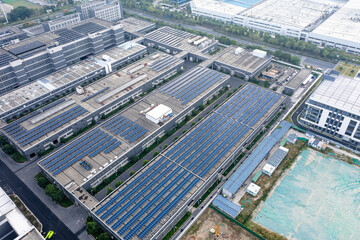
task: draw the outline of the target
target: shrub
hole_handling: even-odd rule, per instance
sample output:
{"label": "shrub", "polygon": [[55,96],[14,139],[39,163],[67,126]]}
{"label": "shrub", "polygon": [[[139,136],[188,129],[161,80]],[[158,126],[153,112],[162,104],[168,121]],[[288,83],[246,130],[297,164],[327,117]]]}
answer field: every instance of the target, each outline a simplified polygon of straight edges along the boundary
{"label": "shrub", "polygon": [[86,230],[89,235],[93,235],[97,233],[99,230],[99,229],[98,225],[94,222],[88,222],[86,225]]}
{"label": "shrub", "polygon": [[163,148],[164,149],[166,149],[168,146],[166,143]]}
{"label": "shrub", "polygon": [[101,233],[96,239],[97,240],[110,240],[111,239],[109,235],[110,234],[103,232],[105,233]]}
{"label": "shrub", "polygon": [[2,148],[2,149],[5,153],[10,155],[15,153],[16,152],[15,148],[11,145],[9,144],[5,144]]}
{"label": "shrub", "polygon": [[109,187],[108,186],[106,195],[109,195],[113,190],[113,188]]}
{"label": "shrub", "polygon": [[156,157],[159,153],[157,150],[155,153],[154,151],[153,157]]}
{"label": "shrub", "polygon": [[40,187],[45,189],[46,187],[50,182],[46,178],[41,176],[41,178],[40,176],[37,180],[38,187],[39,185]]}
{"label": "shrub", "polygon": [[130,177],[131,176],[135,174],[135,171],[131,171],[130,173]]}
{"label": "shrub", "polygon": [[115,185],[116,188],[120,186],[123,182],[122,180],[118,181],[117,181]]}
{"label": "shrub", "polygon": [[149,161],[148,160],[144,160],[142,163],[142,166],[145,166]]}
{"label": "shrub", "polygon": [[187,129],[184,129],[183,132],[183,134],[186,133]]}

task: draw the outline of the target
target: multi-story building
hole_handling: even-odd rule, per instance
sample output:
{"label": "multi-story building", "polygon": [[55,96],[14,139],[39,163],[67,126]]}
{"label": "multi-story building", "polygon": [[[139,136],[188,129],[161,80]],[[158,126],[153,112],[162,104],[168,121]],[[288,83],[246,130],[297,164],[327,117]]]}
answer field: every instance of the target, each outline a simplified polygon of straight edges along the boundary
{"label": "multi-story building", "polygon": [[122,18],[122,14],[121,7],[119,2],[115,2],[110,4],[109,4],[91,9],[89,11],[89,17],[95,17],[106,21],[113,22],[120,20]]}
{"label": "multi-story building", "polygon": [[71,28],[66,28],[51,32],[46,33],[24,40],[19,43],[8,46],[0,50],[0,93],[4,93],[16,87],[33,81],[41,78],[49,74],[69,66],[92,55],[98,54],[103,51],[124,42],[124,34],[121,24],[114,24],[97,19],[92,19],[75,25]]}
{"label": "multi-story building", "polygon": [[0,47],[6,46],[9,45],[14,44],[24,39],[28,38],[28,37],[27,33],[15,27],[8,27],[0,30]]}
{"label": "multi-story building", "polygon": [[72,26],[81,22],[80,14],[79,13],[75,13],[63,17],[59,19],[54,20],[43,23],[44,30],[47,31],[54,31],[65,28],[68,28]]}
{"label": "multi-story building", "polygon": [[90,16],[89,14],[91,10],[98,7],[104,6],[106,5],[106,1],[92,1],[90,2],[86,2],[82,4],[78,5],[75,6],[77,12],[80,13],[81,19],[84,20],[88,19]]}
{"label": "multi-story building", "polygon": [[350,143],[357,147],[360,143],[360,103],[358,100],[360,96],[360,80],[359,76],[352,78],[340,75],[339,72],[333,70],[329,70],[324,74],[323,81],[307,100],[303,111],[301,115],[300,122],[305,125],[314,129],[314,131],[318,131],[329,135]]}

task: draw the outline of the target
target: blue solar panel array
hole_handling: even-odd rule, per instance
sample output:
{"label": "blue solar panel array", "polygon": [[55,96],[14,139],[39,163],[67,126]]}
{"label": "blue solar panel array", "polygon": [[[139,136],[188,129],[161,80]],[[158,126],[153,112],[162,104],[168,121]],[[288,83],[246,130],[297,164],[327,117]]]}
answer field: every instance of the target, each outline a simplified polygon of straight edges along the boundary
{"label": "blue solar panel array", "polygon": [[85,156],[94,157],[102,152],[109,153],[122,143],[100,129],[96,129],[96,130],[89,133],[68,145],[42,162],[41,165],[50,171],[53,175],[57,175],[75,163],[81,161]]}
{"label": "blue solar panel array", "polygon": [[175,57],[168,55],[166,55],[166,56],[154,62],[149,68],[156,72],[159,72],[165,69],[178,61],[179,61],[179,59]]}
{"label": "blue solar panel array", "polygon": [[284,121],[279,124],[280,128],[276,128],[270,135],[266,137],[252,153],[244,162],[235,172],[225,184],[223,188],[224,192],[227,192],[233,195],[237,192],[251,174],[265,157],[268,153],[275,145],[285,134],[291,127],[291,123]]}
{"label": "blue solar panel array", "polygon": [[[41,124],[30,130],[27,130],[20,125],[20,123],[33,117],[42,111],[37,111],[3,128],[7,132],[15,141],[19,143],[21,147],[23,147],[32,142],[49,133],[50,132],[55,130],[61,126],[71,121],[81,115],[88,111],[78,105],[49,120]],[[56,104],[60,104],[57,101]],[[49,108],[45,107],[47,111],[47,109]],[[54,106],[49,106],[52,107]]]}
{"label": "blue solar panel array", "polygon": [[[158,225],[165,216],[173,213],[174,208],[183,201],[185,197],[193,193],[189,192],[199,183],[203,184],[203,179],[208,179],[210,175],[215,173],[218,166],[225,161],[227,153],[243,144],[242,140],[246,138],[247,134],[252,131],[250,126],[242,122],[252,123],[247,117],[252,113],[254,118],[264,117],[274,105],[272,99],[279,99],[279,95],[256,86],[250,85],[241,90],[230,99],[230,104],[225,104],[215,111],[194,129],[168,149],[164,154],[156,159],[138,174],[111,195],[94,210],[95,214],[126,240],[133,239],[135,236],[142,239],[152,234],[152,230]],[[119,119],[125,126],[128,121]],[[268,103],[266,104],[258,103],[259,99]],[[238,111],[243,111],[238,115]],[[278,101],[275,105],[282,102]]]}
{"label": "blue solar panel array", "polygon": [[115,135],[119,135],[127,140],[131,143],[132,143],[137,140],[145,134],[148,130],[128,119],[120,115],[116,117],[115,117],[109,121],[104,124],[103,127],[107,130],[115,134]]}
{"label": "blue solar panel array", "polygon": [[220,195],[219,195],[214,199],[215,200],[211,203],[218,208],[223,212],[227,214],[233,218],[237,218],[235,217],[240,213],[242,209],[241,206],[238,205],[232,202],[224,197]]}
{"label": "blue solar panel array", "polygon": [[196,67],[172,81],[164,87],[159,90],[164,93],[172,96],[180,100],[182,104],[186,104],[195,98],[200,94],[204,92],[216,83],[222,80],[226,75],[207,68]]}

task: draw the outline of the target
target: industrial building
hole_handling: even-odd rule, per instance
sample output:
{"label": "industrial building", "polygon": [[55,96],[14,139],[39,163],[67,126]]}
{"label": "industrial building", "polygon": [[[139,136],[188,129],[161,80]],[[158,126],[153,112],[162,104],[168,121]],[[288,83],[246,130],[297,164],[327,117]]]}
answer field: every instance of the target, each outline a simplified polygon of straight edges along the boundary
{"label": "industrial building", "polygon": [[45,32],[59,30],[65,28],[69,28],[81,22],[80,14],[78,13],[74,13],[66,16],[61,17],[63,18],[48,21],[42,24]]}
{"label": "industrial building", "polygon": [[165,26],[149,33],[144,36],[144,44],[150,47],[157,48],[171,54],[175,55],[181,52],[185,55],[188,55],[188,60],[193,61],[204,60],[209,58],[208,54],[216,50],[218,45],[218,41],[214,39],[210,39],[206,37],[196,35],[169,27]]}
{"label": "industrial building", "polygon": [[108,22],[97,19],[91,19],[77,24],[70,28],[66,28],[32,37],[12,45],[4,47],[0,51],[0,93],[6,92],[18,86],[30,83],[56,71],[66,68],[86,58],[91,55],[95,55],[124,42],[124,35],[121,24],[112,24]]}
{"label": "industrial building", "polygon": [[121,6],[120,2],[115,2],[102,6],[97,7],[89,10],[89,16],[90,18],[93,17],[107,21],[111,22],[115,22],[119,20],[123,17],[122,14]]}
{"label": "industrial building", "polygon": [[278,34],[311,42],[320,46],[330,46],[345,50],[352,53],[360,53],[360,44],[359,35],[360,23],[358,13],[360,7],[357,0],[342,1],[332,0],[314,1],[316,0],[253,0],[239,1],[235,0],[227,1],[205,0],[193,0],[190,5],[194,15],[211,18],[238,25],[270,33],[273,35]]}
{"label": "industrial building", "polygon": [[[204,103],[228,84],[229,76],[206,68],[196,67],[183,74],[126,108],[116,115],[86,134],[77,138],[64,147],[38,163],[44,173],[66,192],[69,197],[89,210],[98,204],[98,200],[93,197],[85,190],[98,185],[107,177],[113,174],[121,167],[128,163],[130,157],[138,154],[144,149],[154,143],[157,138],[162,136],[180,122],[195,109]],[[157,69],[162,66],[157,63],[152,66]],[[164,114],[156,116],[153,111]],[[153,120],[148,115],[154,116]],[[191,83],[191,79],[197,79]]]}
{"label": "industrial building", "polygon": [[4,47],[5,46],[14,44],[24,39],[28,38],[28,37],[27,33],[15,27],[5,27],[7,28],[2,28],[0,32],[0,47]]}
{"label": "industrial building", "polygon": [[83,3],[75,6],[76,11],[81,14],[80,15],[82,20],[86,20],[86,19],[90,18],[90,11],[93,9],[104,6],[107,4],[105,0],[100,0],[98,1],[92,1]]}
{"label": "industrial building", "polygon": [[0,239],[5,240],[44,240],[43,236],[39,232],[29,221],[17,207],[15,204],[2,188],[0,188]]}
{"label": "industrial building", "polygon": [[[214,69],[225,72],[229,74],[244,78],[244,79],[248,79],[255,76],[268,66],[270,65],[271,61],[271,56],[268,56],[265,51],[255,50],[252,53],[239,47],[238,48],[231,46],[221,51],[215,55],[213,65],[212,65]],[[260,51],[261,55],[257,53]]]}
{"label": "industrial building", "polygon": [[[115,73],[84,87],[77,85],[76,92],[63,98],[3,127],[2,132],[17,148],[28,159],[36,157],[39,151],[44,151],[50,147],[50,145],[56,146],[60,143],[61,137],[65,139],[95,121],[99,120],[101,116],[106,115],[148,90],[180,71],[184,62],[183,60],[164,54],[154,54],[131,65]],[[134,43],[133,48],[143,49],[145,48]],[[106,59],[111,59],[111,51]],[[116,54],[118,49],[111,50]],[[51,86],[51,83],[47,82],[47,87]],[[110,64],[104,67],[111,68]],[[60,88],[53,86],[54,90]]]}
{"label": "industrial building", "polygon": [[289,149],[280,146],[278,150],[275,151],[275,152],[267,162],[261,171],[265,174],[269,176],[272,176],[273,173],[281,163],[287,154],[289,150]]}
{"label": "industrial building", "polygon": [[329,70],[325,72],[322,83],[320,84],[310,96],[305,103],[305,106],[301,114],[300,121],[304,125],[312,127],[315,131],[319,131],[335,137],[339,138],[356,146],[360,144],[360,104],[359,100],[360,94],[360,78],[356,77],[352,78],[340,75],[340,73],[334,70]]}
{"label": "industrial building", "polygon": [[310,81],[308,80],[312,78],[312,73],[311,75],[312,70],[310,69],[304,69],[306,68],[302,69],[293,77],[290,80],[286,85],[284,88],[284,93],[291,96],[299,87],[302,84]]}
{"label": "industrial building", "polygon": [[[284,97],[276,93],[251,84],[248,84],[192,128],[188,132],[167,148],[123,184],[93,208],[94,218],[118,239],[162,239],[166,234],[179,220],[189,210],[189,206],[195,203],[218,178],[218,174],[226,170],[245,146],[256,136],[263,125],[275,115]],[[168,86],[165,91],[171,91]]]}
{"label": "industrial building", "polygon": [[242,208],[240,205],[236,204],[235,203],[220,195],[218,195],[214,200],[212,203],[217,208],[231,217],[235,219],[237,215],[241,212]]}
{"label": "industrial building", "polygon": [[263,159],[264,159],[277,142],[279,142],[285,134],[291,127],[291,123],[283,121],[279,124],[279,128],[276,128],[271,134],[264,138],[264,139],[255,149],[245,160],[236,171],[235,171],[224,185],[222,191],[222,193],[228,197],[233,198],[237,192],[243,185]]}
{"label": "industrial building", "polygon": [[144,21],[133,17],[129,17],[122,20],[119,22],[122,24],[126,39],[133,39],[141,36],[153,30],[155,30],[156,26],[156,24],[151,22]]}

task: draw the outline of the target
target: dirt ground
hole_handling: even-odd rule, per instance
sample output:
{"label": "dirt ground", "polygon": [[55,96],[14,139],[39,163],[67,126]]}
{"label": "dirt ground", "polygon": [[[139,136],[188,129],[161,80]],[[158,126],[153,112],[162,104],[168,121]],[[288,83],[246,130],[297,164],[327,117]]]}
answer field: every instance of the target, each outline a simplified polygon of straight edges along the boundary
{"label": "dirt ground", "polygon": [[210,233],[210,229],[216,227],[216,225],[220,223],[220,237],[216,238],[218,240],[259,240],[257,238],[239,226],[219,214],[215,210],[208,208],[198,220],[194,224],[189,230],[182,238],[182,240],[206,240],[215,239],[214,235]]}

